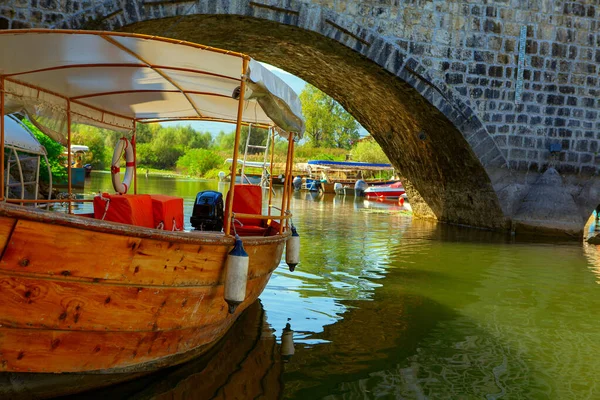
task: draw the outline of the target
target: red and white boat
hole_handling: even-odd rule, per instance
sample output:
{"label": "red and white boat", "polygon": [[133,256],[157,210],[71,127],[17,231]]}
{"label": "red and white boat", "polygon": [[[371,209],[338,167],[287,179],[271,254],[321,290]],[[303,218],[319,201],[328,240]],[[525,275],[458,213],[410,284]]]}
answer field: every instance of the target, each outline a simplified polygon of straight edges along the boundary
{"label": "red and white boat", "polygon": [[398,198],[403,195],[405,191],[400,181],[387,185],[372,186],[366,189],[364,193],[366,198]]}

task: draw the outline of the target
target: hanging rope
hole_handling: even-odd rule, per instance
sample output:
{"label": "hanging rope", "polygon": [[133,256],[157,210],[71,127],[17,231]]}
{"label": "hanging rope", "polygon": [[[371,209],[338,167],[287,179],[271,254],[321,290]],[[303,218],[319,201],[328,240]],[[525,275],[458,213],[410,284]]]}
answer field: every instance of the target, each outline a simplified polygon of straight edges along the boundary
{"label": "hanging rope", "polygon": [[111,201],[110,198],[107,198],[103,197],[101,192],[98,192],[98,194],[101,200],[105,201],[106,203],[103,216],[102,216],[101,220],[104,220],[107,214],[109,208],[110,202]]}

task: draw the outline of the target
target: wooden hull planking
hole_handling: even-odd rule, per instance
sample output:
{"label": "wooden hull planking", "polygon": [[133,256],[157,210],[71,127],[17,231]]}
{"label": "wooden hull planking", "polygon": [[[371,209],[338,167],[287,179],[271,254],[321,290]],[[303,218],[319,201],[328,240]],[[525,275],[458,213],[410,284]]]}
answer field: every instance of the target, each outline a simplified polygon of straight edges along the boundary
{"label": "wooden hull planking", "polygon": [[[244,238],[244,246],[250,257],[249,274],[246,298],[233,315],[229,314],[223,297],[224,261],[234,241],[211,234],[206,235],[157,232],[145,228],[125,227],[131,234],[123,233],[124,227],[99,221],[76,221],[87,219],[33,211],[31,219],[14,206],[0,205],[0,244],[3,248],[0,265],[0,372],[83,372],[116,373],[145,371],[179,363],[199,354],[222,336],[240,313],[260,295],[281,258],[287,235],[261,238]],[[115,225],[117,233],[110,233],[110,225]]]}

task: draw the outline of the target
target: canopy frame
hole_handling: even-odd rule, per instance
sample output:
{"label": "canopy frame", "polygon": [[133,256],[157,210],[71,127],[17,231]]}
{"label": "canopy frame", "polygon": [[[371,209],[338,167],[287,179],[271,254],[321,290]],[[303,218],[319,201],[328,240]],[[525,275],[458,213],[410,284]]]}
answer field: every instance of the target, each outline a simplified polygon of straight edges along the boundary
{"label": "canopy frame", "polygon": [[[72,213],[72,178],[71,126],[73,122],[102,126],[108,126],[120,131],[131,131],[135,161],[136,159],[136,123],[144,123],[191,120],[236,123],[232,171],[237,171],[237,161],[242,125],[268,129],[274,133],[277,119],[281,126],[299,126],[299,137],[304,129],[301,114],[295,105],[283,99],[298,100],[288,95],[290,89],[287,85],[277,86],[277,78],[265,73],[264,67],[256,66],[256,75],[258,79],[250,78],[250,64],[253,60],[244,54],[178,40],[147,35],[115,32],[68,30],[27,29],[0,31],[0,40],[4,35],[41,34],[96,36],[133,58],[137,62],[117,63],[75,63],[4,73],[0,73],[0,155],[0,166],[5,164],[4,147],[5,126],[3,117],[6,111],[7,96],[21,100],[20,107],[34,106],[39,103],[26,104],[31,99],[38,99],[42,105],[44,100],[54,108],[51,112],[66,115],[66,138],[68,153],[68,199],[60,201],[68,203],[68,213]],[[159,80],[157,85],[164,85],[159,89],[134,89],[139,82],[131,79],[133,89],[101,91],[67,95],[41,86],[27,81],[26,77],[41,73],[71,69],[90,69],[103,67],[151,69],[173,88]],[[131,38],[169,43],[240,58],[242,66],[239,78],[200,69],[154,64],[115,38]],[[149,117],[139,116],[132,108],[133,116],[100,107],[85,100],[102,97],[152,93],[171,93],[183,95],[196,115]],[[221,93],[186,89],[164,71],[171,71],[208,76],[229,81],[237,85],[230,96]],[[221,113],[222,117],[206,115],[194,100],[193,95],[237,100],[237,117],[227,118],[228,113]],[[280,216],[272,216],[269,208],[269,218],[280,220],[280,233],[289,226],[290,188],[284,191]],[[234,216],[232,210],[235,182],[232,178],[226,209],[224,233],[229,236]],[[285,180],[289,181],[291,174],[291,164],[293,160],[294,132],[287,132],[278,127],[281,135],[288,139],[287,160]],[[254,119],[245,120],[244,109],[250,99],[255,99],[256,107],[261,107],[261,119],[271,123],[263,123],[256,113]],[[207,87],[222,91],[231,86],[214,86],[204,83]],[[5,185],[5,168],[0,168],[0,182]],[[282,100],[283,104],[271,114],[267,109],[273,110],[273,104]],[[0,190],[0,201],[8,201],[5,190]],[[137,177],[134,171],[134,193],[137,193]],[[164,97],[169,105],[180,104]],[[141,42],[132,41],[141,49]],[[49,96],[61,99],[65,102],[56,101]],[[77,88],[83,90],[87,88],[83,85]],[[49,95],[40,100],[41,94]],[[202,81],[196,81],[196,85],[202,85]],[[213,114],[219,115],[218,111],[213,110]],[[65,80],[70,75],[62,75]],[[253,97],[253,90],[258,94]],[[58,58],[57,62],[65,61]]]}

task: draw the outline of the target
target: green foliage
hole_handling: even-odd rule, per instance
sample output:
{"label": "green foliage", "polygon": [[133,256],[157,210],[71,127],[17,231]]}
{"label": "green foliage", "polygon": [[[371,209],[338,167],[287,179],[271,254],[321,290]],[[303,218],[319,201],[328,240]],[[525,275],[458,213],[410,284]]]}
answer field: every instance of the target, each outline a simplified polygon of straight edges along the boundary
{"label": "green foliage", "polygon": [[359,125],[353,117],[348,113],[333,99],[313,86],[307,84],[299,97],[302,104],[303,112],[306,122],[306,134],[311,144],[315,147],[341,148],[348,149],[351,147],[352,143],[359,139]]}
{"label": "green foliage", "polygon": [[216,148],[219,149],[223,150],[228,149],[233,149],[235,140],[235,132],[225,133],[224,131],[220,131],[214,141],[215,145]]}
{"label": "green foliage", "polygon": [[352,157],[353,161],[365,162],[374,163],[391,163],[387,157],[378,143],[373,140],[363,140],[355,145],[352,151]]}
{"label": "green foliage", "polygon": [[[297,162],[305,162],[309,160],[320,160],[343,161],[346,159],[346,154],[348,153],[345,149],[333,148],[317,148],[313,147],[309,144],[303,144],[295,147],[295,153],[294,160]],[[280,153],[285,150],[285,147],[277,151]],[[285,145],[287,145],[287,142],[283,141],[281,142]]]}
{"label": "green foliage", "polygon": [[94,169],[103,169],[110,164],[111,160],[107,158],[106,145],[106,136],[109,135],[111,131],[100,129],[85,125],[74,125],[72,128],[72,144],[83,144],[89,147],[89,152],[85,154],[84,163],[91,163]]}
{"label": "green foliage", "polygon": [[[189,125],[163,126],[159,124],[138,124],[136,129],[137,151],[137,164],[142,167],[160,169],[171,169],[175,168],[178,159],[184,155],[189,149],[207,149],[213,147],[213,140],[212,135],[208,132],[200,132],[195,130]],[[116,132],[109,132],[105,134],[105,154],[108,160],[107,165],[109,164],[115,147],[118,140],[124,134]],[[89,129],[98,131],[97,127]]]}
{"label": "green foliage", "polygon": [[136,148],[137,152],[137,162],[138,166],[148,167],[156,165],[158,162],[152,149],[152,143],[138,143]]}
{"label": "green foliage", "polygon": [[[250,135],[250,140],[249,145],[264,146],[267,144],[267,139],[269,132],[267,129],[252,127]],[[245,126],[241,127],[240,139],[239,152],[243,155],[245,150],[246,142],[248,137],[249,127]],[[263,150],[254,148],[248,148],[248,154],[255,154],[259,153],[262,154],[265,152]],[[232,145],[230,148],[234,147]]]}
{"label": "green foliage", "polygon": [[218,176],[219,172],[223,171],[223,168],[215,168],[208,171],[204,174],[203,178],[207,179],[211,179],[216,180],[220,177]]}
{"label": "green foliage", "polygon": [[177,162],[177,168],[182,172],[188,175],[195,176],[205,176],[206,173],[223,165],[224,159],[214,152],[206,149],[189,149]]}
{"label": "green foliage", "polygon": [[[23,118],[22,123],[29,128],[36,138],[46,149],[48,160],[53,178],[53,181],[63,180],[67,180],[67,170],[65,166],[65,159],[63,155],[63,146],[50,138],[43,133],[28,120]],[[40,174],[40,179],[46,182],[49,182],[48,168],[45,160],[41,157]]]}

